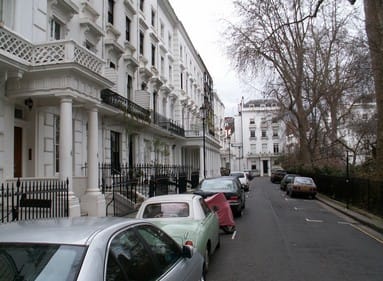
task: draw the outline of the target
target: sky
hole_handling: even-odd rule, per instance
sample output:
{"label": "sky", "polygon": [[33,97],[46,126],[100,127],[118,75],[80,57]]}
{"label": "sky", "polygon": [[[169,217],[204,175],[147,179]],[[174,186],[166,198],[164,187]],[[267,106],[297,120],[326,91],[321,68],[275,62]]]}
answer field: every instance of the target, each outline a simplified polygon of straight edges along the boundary
{"label": "sky", "polygon": [[214,87],[225,107],[225,116],[232,116],[238,113],[238,105],[241,101],[241,97],[244,96],[245,101],[255,94],[256,89],[251,90],[249,85],[242,81],[233,68],[230,61],[226,56],[222,36],[224,29],[222,22],[223,19],[230,20],[233,14],[233,9],[232,0],[169,0],[178,18],[183,24],[196,50],[202,58],[209,72],[213,79]]}

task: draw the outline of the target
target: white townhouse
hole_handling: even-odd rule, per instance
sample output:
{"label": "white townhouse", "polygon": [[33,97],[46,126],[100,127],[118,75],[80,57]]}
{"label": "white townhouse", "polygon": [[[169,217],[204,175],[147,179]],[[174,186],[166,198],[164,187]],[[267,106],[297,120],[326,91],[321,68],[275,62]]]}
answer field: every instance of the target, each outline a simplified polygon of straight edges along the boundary
{"label": "white townhouse", "polygon": [[156,163],[174,165],[187,165],[199,172],[199,178],[219,175],[220,161],[220,146],[218,130],[221,120],[214,111],[218,108],[221,113],[223,105],[213,91],[213,81],[202,59],[194,47],[185,29],[167,0],[0,0],[0,182],[9,182],[19,178],[26,180],[51,178],[69,181],[69,216],[77,216],[83,213],[100,216],[105,215],[105,199],[99,188],[99,163],[107,163],[116,168],[121,164]]}
{"label": "white townhouse", "polygon": [[238,111],[238,115],[234,117],[234,132],[231,136],[230,141],[230,167],[232,171],[237,170],[241,171],[255,169],[259,170],[261,176],[270,176],[272,167],[278,165],[278,158],[284,150],[285,144],[285,125],[278,115],[280,112],[277,103],[271,99],[260,99],[250,100],[246,102],[242,99]]}

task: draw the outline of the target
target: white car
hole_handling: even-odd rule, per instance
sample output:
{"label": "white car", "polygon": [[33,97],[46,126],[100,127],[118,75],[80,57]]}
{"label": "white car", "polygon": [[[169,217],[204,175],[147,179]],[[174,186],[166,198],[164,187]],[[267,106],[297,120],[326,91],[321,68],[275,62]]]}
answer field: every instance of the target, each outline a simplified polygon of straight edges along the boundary
{"label": "white car", "polygon": [[136,218],[148,220],[166,232],[182,246],[186,244],[194,247],[204,256],[204,269],[207,273],[209,264],[209,258],[220,245],[219,224],[217,215],[207,205],[202,196],[194,194],[171,194],[152,197],[144,201],[137,212]]}
{"label": "white car", "polygon": [[230,173],[230,176],[234,176],[238,177],[239,181],[240,181],[242,186],[243,186],[245,191],[249,191],[249,183],[247,175],[247,173],[242,171],[234,171]]}

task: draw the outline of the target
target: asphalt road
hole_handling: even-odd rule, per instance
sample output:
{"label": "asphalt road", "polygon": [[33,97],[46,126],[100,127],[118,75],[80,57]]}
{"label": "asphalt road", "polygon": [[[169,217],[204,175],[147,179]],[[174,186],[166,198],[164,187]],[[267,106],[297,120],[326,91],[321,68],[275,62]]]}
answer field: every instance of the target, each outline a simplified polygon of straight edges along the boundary
{"label": "asphalt road", "polygon": [[284,192],[280,191],[279,185],[271,183],[268,177],[254,179],[251,183],[250,191],[247,198],[245,212],[241,218],[236,218],[237,232],[232,235],[221,233],[221,247],[212,258],[207,280],[214,281],[316,281],[383,281],[383,239],[378,236],[374,236],[365,231],[363,227],[348,217],[344,216],[317,200],[286,197]]}

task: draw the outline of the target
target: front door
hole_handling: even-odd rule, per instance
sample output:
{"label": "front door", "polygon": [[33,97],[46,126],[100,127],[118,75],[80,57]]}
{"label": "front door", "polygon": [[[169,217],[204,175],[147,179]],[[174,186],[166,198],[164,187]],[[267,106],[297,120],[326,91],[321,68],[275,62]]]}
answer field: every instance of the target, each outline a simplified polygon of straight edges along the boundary
{"label": "front door", "polygon": [[14,177],[17,178],[22,177],[22,128],[20,127],[14,127]]}
{"label": "front door", "polygon": [[264,160],[262,161],[263,163],[263,173],[264,175],[268,175],[268,160]]}
{"label": "front door", "polygon": [[111,162],[112,174],[120,173],[120,133],[113,131],[111,131]]}

